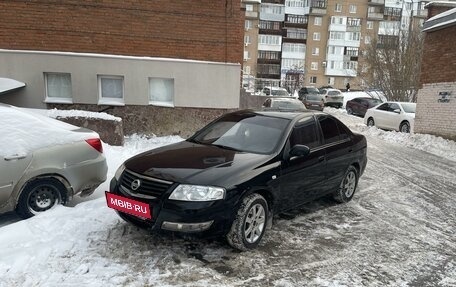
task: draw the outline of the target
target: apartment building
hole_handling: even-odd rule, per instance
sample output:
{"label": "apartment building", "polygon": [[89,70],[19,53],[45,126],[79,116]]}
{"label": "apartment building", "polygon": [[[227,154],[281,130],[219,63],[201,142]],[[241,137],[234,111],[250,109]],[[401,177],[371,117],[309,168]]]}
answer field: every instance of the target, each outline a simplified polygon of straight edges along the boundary
{"label": "apartment building", "polygon": [[[426,1],[398,0],[353,0],[349,1],[333,0],[264,0],[260,3],[256,1],[259,6],[258,55],[255,68],[255,61],[250,59],[249,66],[250,72],[249,76],[251,82],[255,77],[255,88],[260,90],[265,84],[285,87],[291,92],[302,86],[332,86],[343,90],[349,82],[352,89],[360,89],[367,88],[360,77],[360,71],[363,66],[362,51],[375,40],[379,44],[378,48],[388,42],[397,41],[401,31],[408,30],[411,25],[422,25],[427,13],[424,7]],[[248,53],[253,56],[253,51]],[[256,74],[251,72],[257,70]]]}

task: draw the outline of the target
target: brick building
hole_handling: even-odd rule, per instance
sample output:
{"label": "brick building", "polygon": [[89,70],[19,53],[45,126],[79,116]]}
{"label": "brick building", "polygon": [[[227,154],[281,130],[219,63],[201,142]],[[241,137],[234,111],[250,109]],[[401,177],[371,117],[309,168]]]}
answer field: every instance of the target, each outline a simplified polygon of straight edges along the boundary
{"label": "brick building", "polygon": [[[123,117],[128,131],[139,131],[143,128],[152,133],[171,133],[180,134],[189,128],[176,123],[192,122],[196,127],[228,109],[239,108],[240,66],[243,60],[244,14],[241,10],[240,1],[231,0],[221,1],[206,0],[192,1],[172,1],[166,0],[144,1],[130,1],[66,0],[62,1],[40,0],[14,1],[6,0],[0,2],[0,77],[14,79],[25,83],[26,87],[15,92],[0,96],[0,101],[15,105],[40,108],[55,107],[63,109],[75,107],[97,111],[104,110]],[[165,131],[159,130],[159,126],[170,127]]]}
{"label": "brick building", "polygon": [[417,107],[415,123],[415,132],[422,133],[432,134],[446,138],[456,140],[456,52],[455,48],[456,38],[456,2],[433,2],[428,5],[429,14],[429,18],[424,25],[423,30],[425,34],[424,50],[422,59],[421,82],[422,87],[418,93]]}

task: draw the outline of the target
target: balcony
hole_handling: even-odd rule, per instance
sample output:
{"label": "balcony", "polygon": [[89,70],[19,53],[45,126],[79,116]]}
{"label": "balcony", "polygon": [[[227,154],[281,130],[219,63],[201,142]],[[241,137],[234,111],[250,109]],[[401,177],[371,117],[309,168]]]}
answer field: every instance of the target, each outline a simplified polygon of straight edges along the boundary
{"label": "balcony", "polygon": [[325,0],[311,0],[310,5],[310,9],[309,14],[312,15],[324,15],[326,14],[327,6],[327,1]]}
{"label": "balcony", "polygon": [[282,40],[283,42],[292,43],[298,43],[305,44],[307,39],[307,30],[305,29],[285,29],[283,35]]}
{"label": "balcony", "polygon": [[368,20],[383,20],[384,18],[384,16],[383,12],[368,12],[367,17]]}
{"label": "balcony", "polygon": [[361,26],[347,26],[346,29],[347,32],[360,32],[361,30]]}
{"label": "balcony", "polygon": [[368,0],[368,5],[375,6],[377,5],[382,6],[385,4],[385,0]]}
{"label": "balcony", "polygon": [[307,16],[299,15],[293,15],[287,14],[286,13],[284,26],[289,27],[300,28],[302,28],[306,29],[308,25],[308,18]]}

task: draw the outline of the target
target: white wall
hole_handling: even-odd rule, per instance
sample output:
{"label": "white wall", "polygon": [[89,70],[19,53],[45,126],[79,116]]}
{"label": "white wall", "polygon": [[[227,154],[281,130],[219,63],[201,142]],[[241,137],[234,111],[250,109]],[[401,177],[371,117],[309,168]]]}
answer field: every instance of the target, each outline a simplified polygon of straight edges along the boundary
{"label": "white wall", "polygon": [[0,95],[0,101],[14,105],[38,108],[45,107],[45,89],[44,72],[62,72],[71,74],[73,100],[73,104],[97,104],[99,99],[97,75],[116,75],[124,77],[124,100],[126,105],[149,105],[149,77],[174,78],[174,107],[231,108],[238,108],[240,92],[240,64],[220,63],[174,59],[139,57],[129,57],[108,55],[26,51],[0,50],[0,76],[14,79],[26,83],[26,87],[11,95]]}

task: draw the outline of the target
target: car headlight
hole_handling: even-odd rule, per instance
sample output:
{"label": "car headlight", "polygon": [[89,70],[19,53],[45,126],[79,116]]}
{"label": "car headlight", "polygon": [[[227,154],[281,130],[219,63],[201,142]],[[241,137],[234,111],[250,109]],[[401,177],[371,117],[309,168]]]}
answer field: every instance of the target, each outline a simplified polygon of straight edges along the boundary
{"label": "car headlight", "polygon": [[218,187],[207,186],[191,185],[181,184],[175,188],[169,198],[169,199],[173,200],[188,201],[210,201],[222,199],[225,197],[225,189]]}
{"label": "car headlight", "polygon": [[118,181],[120,177],[124,171],[125,170],[125,166],[123,163],[117,170],[115,174],[115,179]]}

